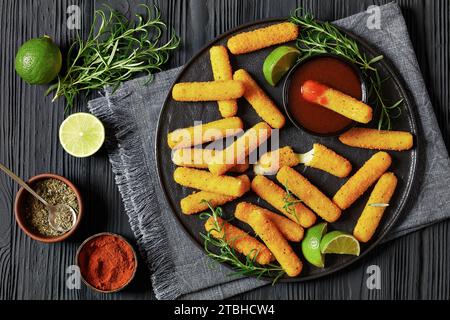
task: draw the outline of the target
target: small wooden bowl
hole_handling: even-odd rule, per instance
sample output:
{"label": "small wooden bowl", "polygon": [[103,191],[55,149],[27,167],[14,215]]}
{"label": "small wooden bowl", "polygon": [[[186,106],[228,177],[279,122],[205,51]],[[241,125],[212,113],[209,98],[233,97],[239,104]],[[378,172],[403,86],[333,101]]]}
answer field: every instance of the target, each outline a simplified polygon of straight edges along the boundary
{"label": "small wooden bowl", "polygon": [[104,290],[97,288],[92,285],[86,280],[81,272],[80,273],[81,278],[86,285],[93,290],[102,293],[112,293],[117,292],[122,290],[131,283],[135,276],[137,270],[138,264],[137,255],[135,250],[131,244],[122,236],[114,233],[106,232],[95,234],[84,240],[77,250],[75,260],[76,265],[81,269],[79,261],[79,257],[80,253],[85,245],[92,240],[98,237],[103,236],[111,236],[116,237],[128,244],[131,249],[133,253],[134,261],[135,261],[133,273],[131,275],[129,280],[122,286],[118,288],[111,290]]}
{"label": "small wooden bowl", "polygon": [[55,174],[45,173],[36,176],[30,179],[27,183],[32,186],[35,182],[44,180],[49,179],[55,179],[59,180],[63,182],[70,187],[70,188],[76,195],[78,203],[77,220],[71,230],[59,236],[52,237],[44,236],[31,230],[25,221],[25,214],[23,206],[26,196],[32,196],[24,189],[21,187],[16,195],[14,209],[15,207],[15,217],[17,222],[22,230],[30,237],[35,240],[46,243],[53,243],[60,242],[66,239],[72,235],[77,229],[80,223],[84,211],[82,198],[79,191],[70,181],[63,177]]}

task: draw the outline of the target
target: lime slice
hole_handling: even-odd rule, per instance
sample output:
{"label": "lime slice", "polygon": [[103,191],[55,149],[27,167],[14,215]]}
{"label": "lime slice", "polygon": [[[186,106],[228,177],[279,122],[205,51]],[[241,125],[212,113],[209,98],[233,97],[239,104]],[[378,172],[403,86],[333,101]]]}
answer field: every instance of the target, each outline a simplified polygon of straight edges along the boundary
{"label": "lime slice", "polygon": [[295,63],[300,55],[300,52],[296,48],[287,46],[280,46],[273,50],[266,58],[263,65],[263,73],[266,80],[270,85],[275,86],[279,81]]}
{"label": "lime slice", "polygon": [[326,234],[323,238],[320,244],[320,249],[323,254],[330,254],[328,253],[337,254],[343,254],[354,255],[359,256],[360,252],[360,246],[358,241],[352,235],[339,231],[333,231]]}
{"label": "lime slice", "polygon": [[306,230],[306,234],[301,244],[303,254],[306,260],[313,265],[320,268],[324,268],[324,258],[320,250],[320,246],[321,240],[327,229],[327,223],[320,223]]}
{"label": "lime slice", "polygon": [[100,149],[105,139],[105,130],[101,121],[94,116],[88,113],[75,113],[66,118],[61,125],[59,131],[59,136],[60,142],[65,151],[71,155],[77,157],[87,157],[92,155]]}

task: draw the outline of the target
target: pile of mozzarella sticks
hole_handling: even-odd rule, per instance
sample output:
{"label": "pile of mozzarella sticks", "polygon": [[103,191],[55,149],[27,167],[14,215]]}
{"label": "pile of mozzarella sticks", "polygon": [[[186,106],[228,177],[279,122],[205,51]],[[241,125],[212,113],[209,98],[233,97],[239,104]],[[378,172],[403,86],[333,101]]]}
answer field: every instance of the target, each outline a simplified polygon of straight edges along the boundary
{"label": "pile of mozzarella sticks", "polygon": [[[285,117],[277,106],[246,70],[240,69],[233,72],[228,53],[236,55],[244,54],[277,44],[296,40],[299,34],[298,27],[292,23],[286,22],[238,34],[228,39],[227,46],[213,46],[209,52],[214,80],[206,82],[187,82],[174,84],[172,96],[175,101],[217,101],[222,119],[173,131],[168,134],[168,144],[172,151],[172,160],[178,166],[173,175],[175,181],[182,186],[198,190],[179,201],[182,213],[189,215],[205,211],[209,206],[216,207],[238,199],[251,190],[273,207],[273,211],[248,202],[239,202],[233,216],[251,227],[259,239],[219,218],[222,228],[215,230],[212,216],[205,224],[205,228],[213,237],[224,239],[238,252],[250,257],[259,264],[264,265],[276,260],[287,274],[292,277],[299,275],[302,269],[302,263],[292,248],[291,244],[303,240],[304,230],[316,224],[317,216],[330,223],[339,219],[343,210],[347,209],[375,183],[374,188],[353,232],[358,241],[366,242],[371,239],[396,188],[397,179],[393,173],[387,171],[392,161],[391,156],[383,151],[378,151],[346,181],[333,197],[329,197],[301,174],[292,168],[300,164],[320,170],[340,178],[347,178],[352,171],[352,165],[348,160],[322,144],[315,143],[309,153],[297,154],[289,145],[262,155],[254,166],[255,176],[251,182],[245,172],[249,169],[248,156],[270,138],[273,129],[281,129],[285,124]],[[340,141],[348,146],[381,150],[409,150],[413,144],[413,137],[409,132],[385,131],[363,128],[353,128],[339,137]],[[244,97],[262,120],[245,131],[242,120],[236,116],[238,108],[237,99]],[[347,102],[353,107],[342,111],[345,115],[366,124],[372,118],[372,108],[353,100]],[[346,97],[332,89],[323,87],[323,94],[327,98],[324,107],[339,109],[338,99],[345,102]],[[219,151],[199,146],[232,136],[242,134],[228,146]],[[276,183],[263,175],[276,175]],[[239,175],[229,175],[230,171]]]}

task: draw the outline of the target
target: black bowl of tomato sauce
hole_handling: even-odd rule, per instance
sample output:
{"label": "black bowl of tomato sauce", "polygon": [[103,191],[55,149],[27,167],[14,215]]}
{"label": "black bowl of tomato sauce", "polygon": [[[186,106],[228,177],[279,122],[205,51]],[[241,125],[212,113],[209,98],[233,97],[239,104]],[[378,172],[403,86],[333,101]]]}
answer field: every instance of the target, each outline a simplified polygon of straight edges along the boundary
{"label": "black bowl of tomato sauce", "polygon": [[340,91],[367,104],[367,89],[363,75],[359,68],[351,61],[341,56],[330,54],[318,54],[300,60],[289,72],[285,80],[283,90],[283,105],[290,121],[297,127],[313,135],[324,137],[331,136],[337,136],[355,125],[354,121],[328,109],[304,99],[301,92],[301,88],[304,82],[308,80],[314,80]]}

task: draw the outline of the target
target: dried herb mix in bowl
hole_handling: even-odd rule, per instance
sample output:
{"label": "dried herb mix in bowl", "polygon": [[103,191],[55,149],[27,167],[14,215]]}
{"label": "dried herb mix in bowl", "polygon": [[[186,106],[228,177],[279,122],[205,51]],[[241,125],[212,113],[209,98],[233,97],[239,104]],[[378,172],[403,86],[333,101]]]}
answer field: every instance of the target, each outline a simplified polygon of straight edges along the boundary
{"label": "dried herb mix in bowl", "polygon": [[[79,210],[77,197],[74,191],[66,184],[64,182],[57,179],[51,178],[35,182],[32,186],[36,193],[44,199],[51,205],[66,204],[73,208],[77,213]],[[28,227],[34,232],[42,236],[51,237],[61,236],[64,232],[59,232],[51,228],[48,221],[48,212],[46,207],[40,201],[29,194],[26,194],[24,202],[24,220]],[[57,218],[62,221],[62,225],[73,225],[72,217],[70,212],[61,212]]]}

